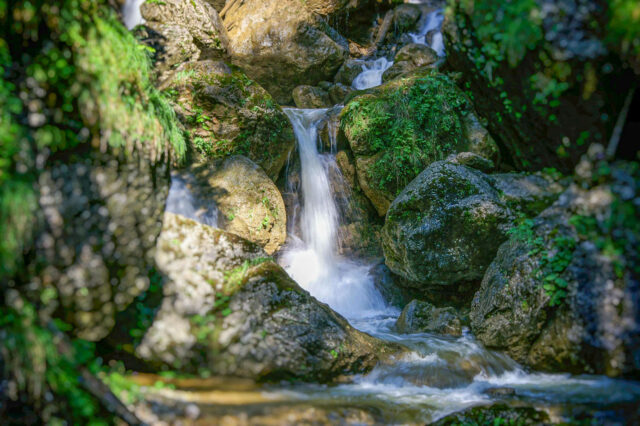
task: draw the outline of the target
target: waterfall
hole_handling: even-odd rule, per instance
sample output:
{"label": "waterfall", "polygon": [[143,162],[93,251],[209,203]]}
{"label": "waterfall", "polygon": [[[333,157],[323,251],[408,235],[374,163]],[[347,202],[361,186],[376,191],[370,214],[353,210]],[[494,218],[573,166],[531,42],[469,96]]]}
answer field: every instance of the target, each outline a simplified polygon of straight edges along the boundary
{"label": "waterfall", "polygon": [[369,266],[337,256],[339,214],[331,187],[329,176],[329,169],[334,162],[333,154],[323,154],[318,151],[318,126],[327,119],[327,109],[306,110],[302,109],[284,109],[294,128],[301,165],[301,183],[300,187],[302,203],[300,211],[300,235],[292,235],[288,247],[284,249],[280,261],[292,278],[319,300],[328,304],[335,310],[348,318],[358,318],[386,310],[385,302],[373,284],[373,280],[369,273]]}
{"label": "waterfall", "polygon": [[368,61],[362,64],[363,72],[355,78],[352,84],[353,88],[359,90],[363,90],[381,85],[383,73],[393,65],[393,61],[388,61],[384,56],[374,61]]}
{"label": "waterfall", "polygon": [[[424,23],[421,27],[418,33],[411,33],[409,34],[413,42],[419,44],[427,45],[433,49],[440,57],[445,56],[445,48],[441,31],[442,24],[444,20],[444,13],[442,9],[439,9],[428,14]],[[430,42],[427,41],[428,34],[432,32],[435,31]]]}
{"label": "waterfall", "polygon": [[126,0],[126,1],[122,9],[123,20],[126,28],[130,30],[134,28],[135,26],[143,24],[145,22],[142,16],[140,10],[140,6],[147,0]]}
{"label": "waterfall", "polygon": [[186,178],[175,173],[172,173],[171,187],[167,198],[165,211],[183,216],[209,226],[213,227],[217,227],[218,211],[213,201],[200,199],[194,195],[190,188]]}

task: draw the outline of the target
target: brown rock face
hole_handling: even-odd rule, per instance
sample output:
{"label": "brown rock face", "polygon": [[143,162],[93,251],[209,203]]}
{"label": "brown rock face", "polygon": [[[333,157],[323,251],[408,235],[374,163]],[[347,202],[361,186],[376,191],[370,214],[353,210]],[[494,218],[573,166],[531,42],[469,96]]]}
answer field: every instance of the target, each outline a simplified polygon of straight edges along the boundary
{"label": "brown rock face", "polygon": [[259,245],[270,255],[274,252],[286,241],[286,213],[283,200],[278,189],[261,168],[244,156],[233,156],[226,159],[217,161],[211,164],[202,164],[185,169],[181,176],[186,181],[195,197],[201,200],[206,200],[214,204],[218,210],[218,227]]}
{"label": "brown rock face", "polygon": [[249,76],[267,89],[277,101],[284,104],[290,103],[292,90],[299,85],[316,85],[321,81],[331,80],[333,76],[345,59],[347,52],[323,30],[323,24],[298,0],[247,0],[230,8],[224,18],[224,24],[228,30],[233,61],[245,70]]}
{"label": "brown rock face", "polygon": [[162,81],[175,66],[187,61],[195,61],[201,59],[216,59],[225,57],[228,53],[229,43],[226,31],[215,9],[208,3],[202,0],[165,0],[156,2],[146,2],[141,5],[141,13],[146,21],[141,38],[156,49],[155,56],[155,65]]}

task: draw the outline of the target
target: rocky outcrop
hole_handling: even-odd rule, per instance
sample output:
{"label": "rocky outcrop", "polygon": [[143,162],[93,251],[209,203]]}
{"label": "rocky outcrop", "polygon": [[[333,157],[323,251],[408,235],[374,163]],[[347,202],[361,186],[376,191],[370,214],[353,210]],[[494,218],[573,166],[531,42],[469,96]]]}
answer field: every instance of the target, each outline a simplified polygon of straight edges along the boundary
{"label": "rocky outcrop", "polygon": [[495,260],[490,266],[473,301],[470,317],[473,332],[487,347],[503,349],[518,361],[538,369],[553,371],[604,373],[612,376],[638,374],[640,366],[637,355],[640,344],[640,316],[637,309],[640,299],[637,247],[640,236],[638,229],[639,181],[637,171],[628,165],[621,165],[612,169],[602,168],[610,176],[593,176],[595,184],[588,191],[573,184],[556,203],[538,216],[514,229],[509,240],[501,246]]}
{"label": "rocky outcrop", "polygon": [[224,58],[228,55],[229,43],[227,33],[215,9],[206,0],[163,0],[152,2],[144,2],[140,7],[141,13],[145,20],[145,27],[140,30],[139,36],[148,44],[154,48],[154,59],[156,70],[162,82],[176,66],[188,61],[192,61]]}
{"label": "rocky outcrop", "polygon": [[245,155],[262,167],[271,179],[276,180],[295,144],[295,140],[290,122],[279,105],[275,101],[262,87],[250,79],[240,70],[231,68],[221,61],[202,61],[182,65],[162,87],[172,96],[172,102],[180,120],[191,136],[191,153],[195,162],[212,160],[231,155]]}
{"label": "rocky outcrop", "polygon": [[632,81],[630,73],[607,49],[601,34],[612,34],[604,25],[612,14],[623,13],[619,5],[608,6],[597,0],[552,4],[548,2],[516,0],[508,4],[484,0],[471,3],[457,0],[451,3],[444,29],[449,66],[463,74],[459,83],[472,92],[475,108],[480,116],[489,119],[488,128],[502,146],[509,162],[521,170],[538,170],[544,167],[555,167],[566,172],[571,171],[591,142],[607,143]]}
{"label": "rocky outcrop", "polygon": [[261,168],[244,156],[233,156],[223,160],[219,160],[211,164],[203,164],[189,167],[181,172],[181,176],[187,183],[194,197],[214,205],[218,212],[217,227],[237,235],[260,246],[269,254],[275,252],[286,240],[287,219],[283,199],[278,189]]}
{"label": "rocky outcrop", "polygon": [[234,63],[243,68],[250,77],[262,85],[279,102],[285,104],[290,103],[292,90],[299,85],[315,85],[321,81],[330,80],[344,61],[347,53],[343,47],[331,38],[332,33],[324,22],[317,17],[299,0],[250,0],[238,3],[228,10],[224,18],[224,24],[228,30]]}
{"label": "rocky outcrop", "polygon": [[156,257],[159,268],[170,278],[164,287],[162,305],[136,352],[137,356],[157,367],[164,365],[192,373],[204,368],[214,374],[266,380],[299,379],[318,381],[328,381],[341,375],[366,371],[390,350],[376,340],[351,328],[345,320],[302,290],[282,269],[257,246],[232,234],[217,230],[176,215],[166,214]]}
{"label": "rocky outcrop", "polygon": [[430,333],[445,334],[455,336],[461,336],[462,332],[462,327],[461,322],[454,308],[449,307],[443,308],[437,308],[433,305],[427,302],[414,300],[405,306],[395,325],[397,331],[404,334],[426,332]]}
{"label": "rocky outcrop", "polygon": [[457,152],[470,151],[493,160],[499,152],[488,133],[479,131],[477,120],[469,118],[473,113],[466,99],[449,78],[431,71],[420,71],[407,78],[395,80],[349,101],[341,115],[341,127],[355,156],[358,181],[365,194],[372,202],[381,217],[385,215],[391,203],[404,187],[432,162],[445,159],[449,155]]}
{"label": "rocky outcrop", "polygon": [[349,59],[344,62],[336,74],[333,80],[337,83],[340,83],[346,86],[351,87],[353,81],[363,70],[363,61],[361,60]]}
{"label": "rocky outcrop", "polygon": [[382,233],[382,242],[386,263],[392,271],[408,280],[406,285],[422,289],[435,286],[449,286],[452,291],[461,283],[481,279],[500,246],[508,237],[508,232],[518,215],[541,209],[551,204],[563,188],[540,176],[534,175],[500,174],[486,175],[469,167],[436,161],[411,182],[391,204]]}
{"label": "rocky outcrop", "polygon": [[429,66],[434,67],[438,59],[437,53],[432,49],[425,45],[412,43],[405,46],[399,50],[395,57],[393,65],[385,71],[382,77],[384,83],[407,74],[419,68]]}

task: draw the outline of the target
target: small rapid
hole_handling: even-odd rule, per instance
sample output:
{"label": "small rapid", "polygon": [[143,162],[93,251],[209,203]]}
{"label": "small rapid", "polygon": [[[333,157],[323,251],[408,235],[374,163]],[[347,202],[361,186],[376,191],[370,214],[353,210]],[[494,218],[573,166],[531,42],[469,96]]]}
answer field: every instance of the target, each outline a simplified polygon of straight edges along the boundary
{"label": "small rapid", "polygon": [[126,28],[130,30],[139,25],[144,24],[145,20],[143,18],[141,14],[140,7],[146,0],[126,0],[122,8],[122,14],[124,23]]}
{"label": "small rapid", "polygon": [[445,49],[443,37],[441,29],[444,19],[444,10],[438,9],[428,14],[425,18],[417,33],[409,33],[413,43],[425,45],[430,47],[441,57],[445,56]]}

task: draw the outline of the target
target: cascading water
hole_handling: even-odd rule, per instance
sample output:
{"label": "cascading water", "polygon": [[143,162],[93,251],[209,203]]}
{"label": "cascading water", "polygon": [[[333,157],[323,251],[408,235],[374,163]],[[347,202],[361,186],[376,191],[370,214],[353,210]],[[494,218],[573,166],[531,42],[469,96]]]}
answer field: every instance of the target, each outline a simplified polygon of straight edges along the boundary
{"label": "cascading water", "polygon": [[126,0],[125,4],[124,4],[122,9],[123,21],[127,29],[131,30],[136,26],[144,23],[145,22],[141,14],[140,7],[146,0]]}
{"label": "cascading water", "polygon": [[212,227],[217,227],[218,217],[218,212],[217,208],[213,202],[202,200],[195,196],[189,187],[189,183],[186,177],[173,173],[171,187],[167,198],[165,211],[172,213],[181,215]]}
{"label": "cascading water", "polygon": [[394,63],[383,57],[376,60],[363,63],[362,67],[364,71],[355,78],[352,84],[353,88],[359,90],[363,90],[378,86],[382,83],[382,76],[386,70],[390,68]]}
{"label": "cascading water", "polygon": [[[409,33],[413,43],[427,45],[433,49],[440,57],[445,56],[445,49],[441,29],[444,18],[444,11],[441,8],[428,14],[423,24],[417,33]],[[427,39],[431,33],[431,40]]]}
{"label": "cascading water", "polygon": [[317,137],[319,124],[327,118],[327,109],[308,110],[300,109],[284,109],[292,124],[296,137],[301,166],[301,193],[302,204],[300,216],[300,225],[301,235],[292,235],[292,241],[284,252],[280,259],[281,264],[300,285],[320,300],[328,304],[336,311],[349,318],[365,317],[373,313],[385,311],[386,307],[382,297],[373,285],[368,266],[339,257],[336,252],[337,246],[339,215],[331,189],[328,171],[333,159],[332,154],[321,154],[318,149]]}

